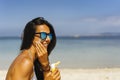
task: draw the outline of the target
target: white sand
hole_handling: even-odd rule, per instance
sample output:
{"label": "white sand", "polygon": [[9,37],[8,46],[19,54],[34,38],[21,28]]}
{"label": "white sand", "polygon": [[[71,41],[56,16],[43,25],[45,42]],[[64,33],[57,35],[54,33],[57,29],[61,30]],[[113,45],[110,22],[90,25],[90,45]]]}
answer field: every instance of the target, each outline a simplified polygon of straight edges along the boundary
{"label": "white sand", "polygon": [[[103,69],[60,69],[61,73],[61,80],[120,80],[120,68],[114,68],[110,69],[107,68]],[[4,70],[1,71],[0,69],[0,80],[5,80],[6,71]]]}
{"label": "white sand", "polygon": [[3,70],[0,70],[0,80],[5,80],[5,78],[7,71]]}

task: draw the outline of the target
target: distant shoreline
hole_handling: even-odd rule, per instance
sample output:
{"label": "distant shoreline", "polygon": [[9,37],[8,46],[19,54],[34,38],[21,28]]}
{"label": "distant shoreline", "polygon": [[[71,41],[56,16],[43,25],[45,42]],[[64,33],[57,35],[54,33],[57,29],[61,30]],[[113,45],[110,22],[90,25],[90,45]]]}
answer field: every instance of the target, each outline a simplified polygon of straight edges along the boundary
{"label": "distant shoreline", "polygon": [[61,39],[120,39],[120,35],[116,36],[76,36],[78,37],[74,36],[59,36],[56,38]]}
{"label": "distant shoreline", "polygon": [[[120,39],[120,35],[91,35],[89,36],[57,36],[58,39]],[[0,39],[21,39],[21,37],[15,36],[0,36]]]}
{"label": "distant shoreline", "polygon": [[14,36],[4,36],[0,37],[0,39],[22,39],[20,37]]}

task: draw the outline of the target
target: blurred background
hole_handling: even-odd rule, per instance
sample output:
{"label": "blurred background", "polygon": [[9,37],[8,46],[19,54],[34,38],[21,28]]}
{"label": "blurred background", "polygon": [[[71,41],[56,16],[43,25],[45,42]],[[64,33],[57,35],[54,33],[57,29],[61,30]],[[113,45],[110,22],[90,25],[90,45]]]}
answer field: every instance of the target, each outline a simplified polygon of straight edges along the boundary
{"label": "blurred background", "polygon": [[20,50],[21,41],[20,37],[25,26],[27,22],[28,22],[34,18],[39,17],[43,17],[51,23],[54,27],[57,37],[57,43],[56,47],[53,51],[50,56],[50,61],[51,63],[60,60],[61,62],[60,68],[95,68],[116,67],[120,67],[120,62],[119,64],[120,58],[120,27],[120,9],[119,11],[120,5],[120,0],[0,0],[0,70],[7,69],[16,56],[19,54]]}

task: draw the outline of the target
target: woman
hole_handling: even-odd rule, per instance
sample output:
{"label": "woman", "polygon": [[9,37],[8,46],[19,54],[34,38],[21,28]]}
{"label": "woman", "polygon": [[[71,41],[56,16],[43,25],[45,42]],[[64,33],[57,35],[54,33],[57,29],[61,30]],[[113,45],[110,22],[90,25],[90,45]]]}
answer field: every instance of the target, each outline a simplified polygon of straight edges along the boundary
{"label": "woman", "polygon": [[43,18],[42,17],[38,17],[27,23],[27,25],[25,27],[24,32],[22,38],[21,52],[16,58],[11,65],[6,76],[6,80],[33,80],[36,74],[37,80],[60,80],[60,73],[58,69],[57,69],[53,72],[50,71],[50,68],[49,61],[48,57],[55,46],[56,44],[56,36],[53,28],[51,24]]}

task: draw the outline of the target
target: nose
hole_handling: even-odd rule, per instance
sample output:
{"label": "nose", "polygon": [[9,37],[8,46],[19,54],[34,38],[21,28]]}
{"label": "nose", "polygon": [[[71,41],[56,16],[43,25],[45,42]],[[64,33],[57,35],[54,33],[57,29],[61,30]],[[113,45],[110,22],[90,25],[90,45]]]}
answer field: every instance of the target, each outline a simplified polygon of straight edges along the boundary
{"label": "nose", "polygon": [[50,43],[50,39],[48,35],[45,41],[48,43]]}

